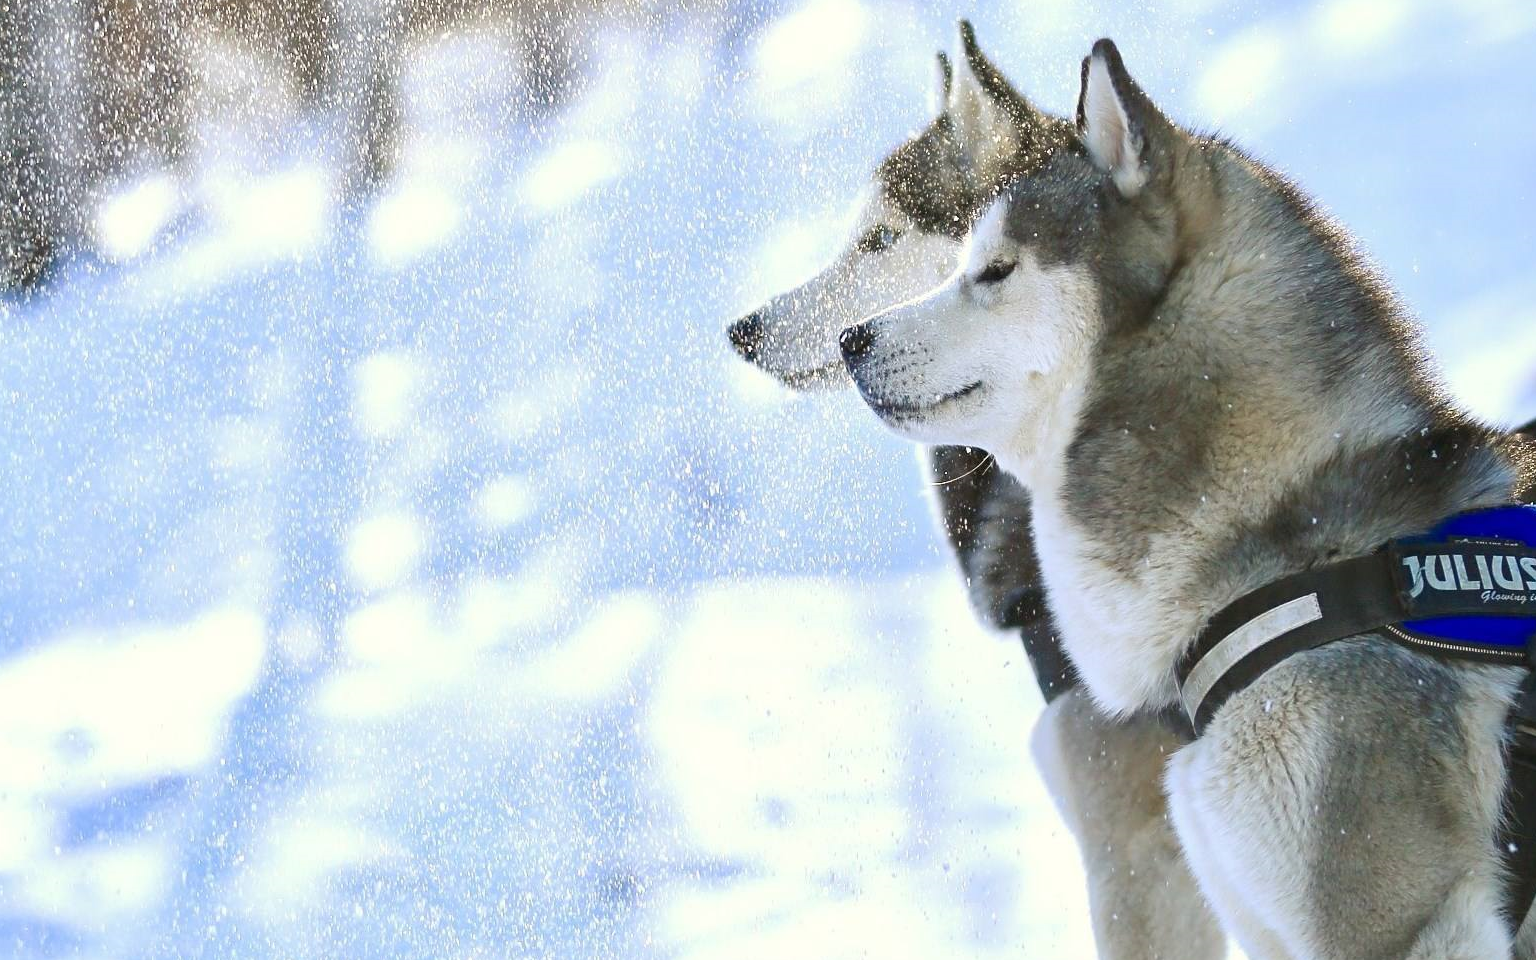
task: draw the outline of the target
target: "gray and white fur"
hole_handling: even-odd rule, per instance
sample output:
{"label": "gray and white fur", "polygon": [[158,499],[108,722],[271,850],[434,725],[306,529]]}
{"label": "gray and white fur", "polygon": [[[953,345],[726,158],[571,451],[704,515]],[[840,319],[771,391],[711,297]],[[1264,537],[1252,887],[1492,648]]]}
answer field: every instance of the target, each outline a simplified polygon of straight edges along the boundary
{"label": "gray and white fur", "polygon": [[[982,445],[1031,491],[1035,543],[1058,628],[1081,678],[1102,709],[1121,715],[1174,704],[1173,668],[1210,615],[1246,592],[1288,574],[1368,551],[1459,511],[1511,502],[1529,489],[1534,463],[1529,447],[1459,411],[1436,381],[1407,313],[1338,227],[1292,185],[1226,141],[1190,134],[1167,119],[1129,76],[1113,43],[1100,41],[1083,65],[1078,124],[1083,149],[1056,152],[1042,169],[1016,182],[975,224],[957,273],[936,291],[844,332],[843,354],[863,397],[892,429],[914,440]],[[1504,783],[1503,723],[1518,670],[1433,660],[1370,633],[1290,658],[1225,703],[1201,738],[1173,755],[1165,780],[1180,845],[1223,924],[1251,958],[1509,958],[1510,926],[1501,914],[1502,862],[1493,844]],[[1514,956],[1531,957],[1529,929]]]}
{"label": "gray and white fur", "polygon": [[[1065,821],[1077,839],[1088,876],[1094,933],[1103,957],[1219,957],[1226,944],[1178,851],[1159,784],[1164,758],[1183,742],[1152,713],[1111,719],[1075,686],[1054,634],[1030,537],[1029,502],[1020,485],[978,447],[940,446],[926,452],[938,517],[968,583],[977,612],[993,626],[1020,627],[1049,705],[1033,733],[1033,754]],[[1040,170],[1056,152],[1077,149],[1070,123],[1042,113],[1017,93],[980,51],[969,25],[962,22],[955,68],[940,54],[933,119],[882,161],[861,204],[846,249],[807,283],[774,297],[731,327],[730,338],[743,357],[795,389],[831,389],[849,383],[836,345],[839,330],[869,313],[919,295],[950,274],[965,231],[1008,181]]]}

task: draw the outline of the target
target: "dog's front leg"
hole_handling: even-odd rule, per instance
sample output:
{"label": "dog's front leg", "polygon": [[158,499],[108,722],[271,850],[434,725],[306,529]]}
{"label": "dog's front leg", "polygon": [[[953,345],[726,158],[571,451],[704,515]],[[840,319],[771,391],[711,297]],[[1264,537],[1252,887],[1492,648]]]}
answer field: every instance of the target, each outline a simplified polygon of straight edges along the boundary
{"label": "dog's front leg", "polygon": [[1167,787],[1175,827],[1201,885],[1227,928],[1253,960],[1508,960],[1511,938],[1500,912],[1502,866],[1492,843],[1502,792],[1502,735],[1514,671],[1447,664],[1409,652],[1381,638],[1338,642],[1291,657],[1227,700],[1197,742],[1181,750],[1170,760]]}
{"label": "dog's front leg", "polygon": [[1165,760],[1182,742],[1154,715],[1117,722],[1101,713],[1080,686],[1056,699],[1045,711],[1035,729],[1032,746],[1036,762],[1063,817],[1078,842],[1087,877],[1094,933],[1100,956],[1114,960],[1162,958],[1166,960],[1199,960],[1224,956],[1227,941],[1205,903],[1184,860],[1167,814],[1162,784]]}

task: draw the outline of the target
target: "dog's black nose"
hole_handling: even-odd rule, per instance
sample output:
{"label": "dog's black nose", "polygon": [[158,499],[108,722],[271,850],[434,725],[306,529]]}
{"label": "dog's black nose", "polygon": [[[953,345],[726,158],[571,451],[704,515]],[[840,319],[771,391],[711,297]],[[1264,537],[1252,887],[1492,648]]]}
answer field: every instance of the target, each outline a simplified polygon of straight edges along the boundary
{"label": "dog's black nose", "polygon": [[852,363],[863,357],[874,341],[874,334],[869,324],[865,323],[844,330],[840,336],[839,343],[842,354],[846,363]]}
{"label": "dog's black nose", "polygon": [[750,362],[756,359],[762,338],[762,315],[760,311],[748,315],[738,320],[728,328],[728,337],[739,355]]}

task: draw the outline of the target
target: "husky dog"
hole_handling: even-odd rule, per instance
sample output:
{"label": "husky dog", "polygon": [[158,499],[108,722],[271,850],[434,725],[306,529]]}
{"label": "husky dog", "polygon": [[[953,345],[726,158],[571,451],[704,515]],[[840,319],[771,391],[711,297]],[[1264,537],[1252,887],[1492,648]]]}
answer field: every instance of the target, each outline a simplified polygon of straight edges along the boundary
{"label": "husky dog", "polygon": [[[1510,503],[1528,491],[1534,467],[1528,447],[1460,412],[1433,377],[1406,312],[1341,231],[1289,183],[1227,142],[1190,134],[1167,119],[1129,75],[1113,43],[1101,39],[1084,62],[1077,120],[1084,151],[1056,151],[1042,169],[1012,185],[976,222],[956,273],[934,292],[845,331],[841,351],[864,399],[893,431],[920,442],[980,444],[1030,490],[1035,540],[1054,615],[1074,664],[1097,703],[1117,715],[1175,703],[1174,666],[1210,616],[1243,594],[1286,575],[1372,550],[1460,511]],[[1219,709],[1203,736],[1173,756],[1165,778],[1177,834],[1204,893],[1251,958],[1509,958],[1513,941],[1501,909],[1502,864],[1493,844],[1504,782],[1503,725],[1519,669],[1432,660],[1371,632],[1285,659]],[[1526,924],[1515,955],[1532,957],[1533,934]]]}
{"label": "husky dog", "polygon": [[1036,167],[1072,138],[1071,124],[1041,112],[1015,90],[978,48],[972,26],[961,20],[956,68],[942,51],[936,58],[935,89],[929,105],[935,117],[881,161],[861,202],[849,246],[821,272],[797,288],[775,297],[731,327],[728,336],[747,359],[795,389],[840,388],[848,383],[836,336],[852,322],[914,290],[928,290],[952,271],[954,255],[974,219],[1007,179]]}
{"label": "husky dog", "polygon": [[[1016,481],[995,468],[988,454],[969,447],[936,447],[927,452],[940,521],[971,588],[973,605],[993,626],[1021,627],[1034,670],[1050,705],[1033,734],[1033,749],[1048,786],[1079,843],[1087,874],[1096,941],[1105,957],[1219,957],[1226,943],[1200,898],[1169,827],[1160,781],[1164,758],[1182,741],[1151,714],[1111,721],[1077,688],[1044,607],[1037,564],[1029,536],[1029,503]],[[741,355],[796,390],[829,389],[848,384],[836,340],[840,329],[869,313],[921,294],[947,276],[968,226],[1006,181],[1039,168],[1057,151],[1076,149],[1070,123],[1041,113],[1018,94],[980,51],[969,23],[961,22],[956,67],[939,54],[933,119],[886,158],[876,170],[847,247],[826,269],[799,287],[777,296],[730,327],[729,336]]]}
{"label": "husky dog", "polygon": [[[958,77],[943,52],[937,56],[932,120],[881,161],[861,202],[847,246],[824,270],[796,288],[780,294],[733,324],[727,332],[739,355],[795,390],[841,389],[849,383],[837,345],[837,335],[852,322],[931,289],[952,271],[956,253],[970,223],[1006,180],[1039,165],[1050,152],[1065,148],[1071,139],[1070,124],[1041,112],[1015,91],[979,49],[971,25],[961,21]],[[988,453],[964,447],[936,447],[927,463],[935,481],[940,519],[970,585],[976,610],[995,626],[1039,623],[1044,644],[1050,642],[1034,557],[1027,538],[1028,501],[1016,481],[995,469]],[[1062,665],[1047,664],[1051,679],[1070,684]]]}

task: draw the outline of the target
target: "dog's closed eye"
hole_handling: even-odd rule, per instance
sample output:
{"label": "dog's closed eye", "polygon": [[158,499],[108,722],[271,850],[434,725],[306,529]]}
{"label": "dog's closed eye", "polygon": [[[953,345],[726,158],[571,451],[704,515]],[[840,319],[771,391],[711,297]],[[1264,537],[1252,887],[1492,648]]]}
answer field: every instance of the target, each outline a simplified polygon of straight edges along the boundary
{"label": "dog's closed eye", "polygon": [[875,253],[880,252],[892,246],[901,235],[901,231],[887,225],[882,224],[871,228],[862,235],[857,244],[857,249],[862,253]]}
{"label": "dog's closed eye", "polygon": [[995,260],[988,263],[985,268],[975,275],[974,279],[975,283],[984,285],[997,283],[1007,278],[1017,267],[1017,261]]}

